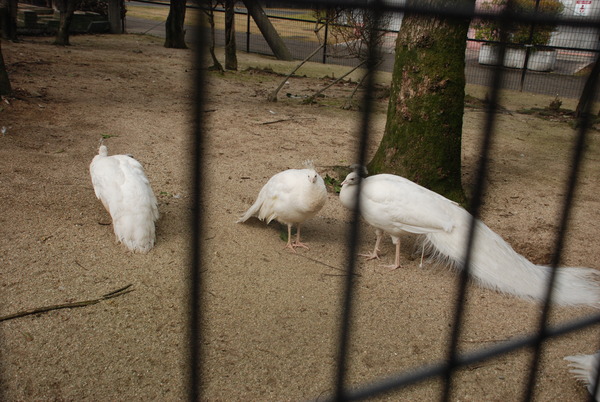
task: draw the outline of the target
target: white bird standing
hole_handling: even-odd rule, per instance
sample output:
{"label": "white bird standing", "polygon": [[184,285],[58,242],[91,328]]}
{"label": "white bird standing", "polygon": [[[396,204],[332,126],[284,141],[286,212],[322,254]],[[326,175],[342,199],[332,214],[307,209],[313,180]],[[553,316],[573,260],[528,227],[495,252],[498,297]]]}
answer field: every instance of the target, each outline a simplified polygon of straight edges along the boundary
{"label": "white bird standing", "polygon": [[[286,247],[295,252],[295,247],[303,247],[308,249],[308,246],[300,241],[300,227],[303,222],[316,215],[323,207],[327,198],[327,191],[323,179],[315,170],[311,161],[305,162],[306,169],[289,169],[278,173],[271,177],[261,189],[255,202],[237,222],[241,223],[254,216],[261,220],[266,220],[267,225],[274,219],[288,226],[288,239]],[[296,240],[292,242],[292,227],[295,223],[297,227]]]}
{"label": "white bird standing", "polygon": [[108,151],[106,145],[101,145],[98,154],[93,159],[90,165],[90,174],[95,193],[111,216],[115,235],[118,242],[123,243],[130,251],[146,253],[155,245],[155,222],[159,217],[157,201],[141,164],[130,155],[118,155],[108,156]]}
{"label": "white bird standing", "polygon": [[[396,260],[392,268],[400,268],[400,235],[406,232],[424,235],[424,246],[432,250],[437,258],[447,261],[458,269],[463,266],[465,252],[472,216],[456,203],[440,195],[402,177],[388,174],[378,174],[362,180],[360,205],[362,217],[376,229],[377,238],[373,252],[366,256],[370,259],[378,258],[379,245],[384,232],[390,235],[396,246]],[[540,300],[544,298],[551,268],[534,264],[514,251],[505,241],[482,222],[477,219],[475,237],[470,264],[470,273],[482,286],[531,300]],[[592,268],[559,268],[556,278],[552,301],[561,305],[583,304],[600,308],[600,272]],[[339,199],[346,208],[354,209],[360,176],[352,171],[343,182]]]}
{"label": "white bird standing", "polygon": [[[598,368],[600,363],[600,351],[590,355],[577,355],[564,357],[564,359],[571,362],[568,366],[572,368],[570,372],[575,375],[575,378],[585,384],[590,394],[593,394],[597,377]],[[600,401],[600,387],[593,398],[597,401]]]}

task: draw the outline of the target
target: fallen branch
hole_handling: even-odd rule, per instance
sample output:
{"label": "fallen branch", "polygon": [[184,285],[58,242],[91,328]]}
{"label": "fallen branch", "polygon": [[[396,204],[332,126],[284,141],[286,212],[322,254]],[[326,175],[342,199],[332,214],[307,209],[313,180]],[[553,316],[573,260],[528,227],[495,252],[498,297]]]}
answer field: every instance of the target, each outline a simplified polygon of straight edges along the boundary
{"label": "fallen branch", "polygon": [[282,122],[298,120],[303,119],[315,119],[312,117],[294,117],[292,118],[285,118],[272,121],[268,121],[260,123],[262,125],[266,125],[278,123]]}
{"label": "fallen branch", "polygon": [[[335,270],[345,272],[346,270],[342,268],[337,267],[307,256],[303,254],[294,254],[297,256],[302,257],[314,262]],[[347,274],[343,273],[345,274],[323,274],[321,275],[330,276],[347,276]],[[353,275],[358,276],[363,276],[355,272]]]}
{"label": "fallen branch", "polygon": [[288,121],[293,120],[293,118],[287,118],[285,119],[280,119],[272,121],[269,121],[261,123],[262,125],[266,125],[278,123]]}
{"label": "fallen branch", "polygon": [[353,68],[340,77],[329,84],[304,100],[303,103],[305,104],[309,104],[314,102],[315,98],[328,89],[332,86],[343,80],[344,78],[362,66],[367,62],[365,60],[358,65]]}
{"label": "fallen branch", "polygon": [[369,75],[372,71],[371,70],[367,70],[367,71],[360,80],[349,97],[346,103],[343,108],[347,110],[351,109],[352,105],[352,99],[358,90],[366,80],[368,73]]}
{"label": "fallen branch", "polygon": [[102,301],[123,295],[132,291],[130,288],[132,284],[129,285],[106,294],[96,299],[61,304],[31,309],[0,317],[0,322],[29,315],[41,313],[59,309],[83,307],[96,304]]}
{"label": "fallen branch", "polygon": [[278,93],[290,77],[304,64],[311,58],[320,50],[325,46],[323,44],[316,49],[307,57],[292,70],[283,80],[279,86],[267,97],[267,100],[271,102],[276,102],[277,100],[277,95]]}

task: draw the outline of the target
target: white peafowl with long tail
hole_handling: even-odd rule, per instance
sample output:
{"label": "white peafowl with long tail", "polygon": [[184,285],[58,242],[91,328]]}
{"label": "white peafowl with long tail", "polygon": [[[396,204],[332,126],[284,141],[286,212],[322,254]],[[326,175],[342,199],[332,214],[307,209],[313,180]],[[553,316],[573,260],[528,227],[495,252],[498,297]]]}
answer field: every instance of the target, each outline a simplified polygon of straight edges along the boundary
{"label": "white peafowl with long tail", "polygon": [[[580,355],[568,356],[563,359],[570,361],[569,367],[571,367],[570,372],[575,375],[575,378],[585,384],[590,394],[593,394],[597,378],[598,368],[600,364],[600,351],[594,354],[588,355]],[[594,396],[595,401],[600,401],[600,386]]]}
{"label": "white peafowl with long tail", "polygon": [[90,174],[95,193],[111,216],[115,235],[118,242],[122,243],[133,252],[147,253],[155,245],[155,223],[159,217],[158,204],[142,165],[130,155],[116,155],[108,156],[107,146],[101,144],[98,155],[94,157],[90,165]]}
{"label": "white peafowl with long tail", "polygon": [[[389,174],[379,174],[362,179],[360,205],[362,217],[376,229],[377,238],[373,252],[366,255],[369,259],[378,258],[379,246],[383,233],[389,234],[396,245],[395,263],[390,268],[400,268],[400,235],[406,232],[424,235],[424,247],[430,249],[437,258],[448,262],[456,268],[462,268],[472,216],[458,204],[440,195],[402,177]],[[470,264],[470,273],[475,280],[485,287],[531,300],[540,300],[544,299],[551,268],[534,264],[516,252],[505,241],[482,222],[477,219],[475,237]],[[587,305],[600,308],[600,272],[593,268],[559,268],[556,278],[552,301],[560,305]],[[346,208],[354,209],[361,177],[355,172],[351,172],[342,183],[339,199]]]}
{"label": "white peafowl with long tail", "polygon": [[[323,179],[316,171],[311,161],[304,161],[305,169],[289,169],[278,173],[271,177],[260,191],[255,202],[237,222],[242,223],[254,216],[261,220],[266,220],[267,225],[274,219],[288,227],[288,239],[285,247],[295,252],[297,247],[309,248],[300,239],[300,227],[303,222],[315,216],[323,207],[327,198],[327,191]],[[292,242],[292,227],[295,223],[297,225],[296,240]]]}

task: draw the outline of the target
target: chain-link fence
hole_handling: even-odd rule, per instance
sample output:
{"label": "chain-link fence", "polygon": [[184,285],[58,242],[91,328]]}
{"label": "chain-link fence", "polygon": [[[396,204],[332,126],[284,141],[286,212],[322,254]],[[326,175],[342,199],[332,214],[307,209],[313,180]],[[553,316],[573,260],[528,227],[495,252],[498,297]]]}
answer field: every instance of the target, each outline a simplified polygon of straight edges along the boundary
{"label": "chain-link fence", "polygon": [[[524,68],[525,51],[533,48],[524,37],[524,44],[515,44],[505,58],[505,70],[502,84],[503,88],[577,99],[581,91],[591,64],[595,59],[598,49],[598,35],[595,28],[588,26],[558,25],[544,45],[535,45],[548,52],[529,52],[528,68]],[[360,35],[339,35],[344,31],[357,32],[361,24],[342,16],[334,19],[325,19],[326,9],[289,7],[282,8],[266,7],[264,11],[284,40],[294,58],[302,60],[320,46],[325,45],[310,61],[353,66],[359,65],[360,60],[348,50],[353,41],[361,40]],[[465,54],[466,66],[465,71],[468,83],[487,86],[491,79],[493,58],[488,49],[494,38],[478,28],[474,21],[468,35],[467,49]],[[236,8],[236,24],[238,49],[248,52],[271,55],[272,51],[244,6],[240,2]],[[395,39],[402,22],[402,12],[388,12],[383,30],[382,49],[385,55],[378,69],[388,71],[393,70]],[[561,12],[560,17],[589,22],[595,10],[575,11],[572,1]],[[224,9],[216,7],[214,17],[218,20],[215,38],[218,46],[224,46],[223,16]],[[535,41],[535,28],[532,35]]]}

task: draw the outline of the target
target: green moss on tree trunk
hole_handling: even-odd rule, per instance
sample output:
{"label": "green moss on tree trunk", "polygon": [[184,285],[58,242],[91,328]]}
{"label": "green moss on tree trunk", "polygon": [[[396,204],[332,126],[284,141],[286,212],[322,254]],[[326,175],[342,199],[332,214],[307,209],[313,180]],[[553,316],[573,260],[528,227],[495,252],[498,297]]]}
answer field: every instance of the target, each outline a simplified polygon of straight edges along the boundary
{"label": "green moss on tree trunk", "polygon": [[396,54],[384,137],[374,157],[368,166],[370,174],[389,173],[400,175],[456,201],[464,203],[465,198],[461,183],[461,139],[465,88],[464,61],[468,21],[448,20],[430,16],[424,17],[406,14],[396,44]]}

